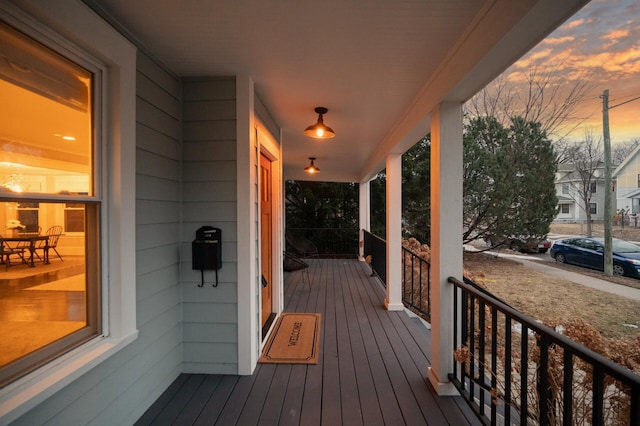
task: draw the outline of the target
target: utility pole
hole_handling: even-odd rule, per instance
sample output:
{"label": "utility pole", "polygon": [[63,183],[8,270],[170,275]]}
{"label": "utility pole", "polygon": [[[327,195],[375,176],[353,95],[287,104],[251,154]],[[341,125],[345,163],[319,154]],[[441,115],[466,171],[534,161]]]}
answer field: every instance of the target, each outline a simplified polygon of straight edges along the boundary
{"label": "utility pole", "polygon": [[603,123],[605,174],[605,191],[604,214],[604,236],[605,240],[604,257],[604,272],[608,277],[613,275],[612,231],[612,195],[613,189],[611,163],[611,149],[608,112],[609,108],[609,91],[607,88],[602,95],[603,103]]}
{"label": "utility pole", "polygon": [[[612,221],[613,219],[611,201],[612,192],[614,192],[614,186],[612,181],[611,146],[609,124],[609,116],[608,111],[619,106],[638,100],[639,96],[609,107],[609,91],[607,88],[601,97],[603,100],[603,127],[605,167],[605,183],[604,230],[605,245],[604,256],[604,273],[609,276],[613,276],[612,239]],[[624,225],[624,213],[621,217]]]}

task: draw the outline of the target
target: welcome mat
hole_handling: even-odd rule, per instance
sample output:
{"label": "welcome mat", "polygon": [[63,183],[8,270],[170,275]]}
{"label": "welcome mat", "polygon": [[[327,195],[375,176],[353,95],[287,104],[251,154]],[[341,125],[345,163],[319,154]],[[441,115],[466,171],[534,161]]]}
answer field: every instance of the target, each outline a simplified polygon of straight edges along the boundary
{"label": "welcome mat", "polygon": [[262,352],[259,362],[264,363],[305,364],[318,364],[318,359],[321,322],[321,314],[317,313],[282,313],[276,323],[273,331]]}

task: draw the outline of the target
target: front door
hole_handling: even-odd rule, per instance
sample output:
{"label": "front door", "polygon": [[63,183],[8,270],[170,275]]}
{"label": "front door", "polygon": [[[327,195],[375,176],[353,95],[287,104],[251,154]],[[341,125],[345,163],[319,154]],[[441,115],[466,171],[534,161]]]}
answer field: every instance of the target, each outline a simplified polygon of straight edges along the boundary
{"label": "front door", "polygon": [[273,317],[272,312],[273,287],[272,278],[272,196],[271,173],[271,161],[262,154],[260,160],[260,215],[261,237],[260,241],[261,247],[261,263],[262,285],[261,300],[262,298],[262,323],[263,329],[268,328],[268,324]]}

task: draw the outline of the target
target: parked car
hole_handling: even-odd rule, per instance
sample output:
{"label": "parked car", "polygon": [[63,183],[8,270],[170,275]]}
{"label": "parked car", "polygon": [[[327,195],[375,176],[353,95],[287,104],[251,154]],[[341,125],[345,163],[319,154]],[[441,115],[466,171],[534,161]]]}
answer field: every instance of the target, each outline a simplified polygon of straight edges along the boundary
{"label": "parked car", "polygon": [[[517,236],[513,236],[506,239],[501,245],[502,245],[516,251],[532,253],[546,253],[550,248],[552,244],[551,241],[545,239],[541,240],[535,239],[528,239],[527,237]],[[485,235],[484,240],[488,247],[492,247],[497,246],[501,243],[497,237],[493,235]]]}
{"label": "parked car", "polygon": [[[577,265],[600,270],[604,270],[604,238],[573,237],[555,241],[552,246],[549,255],[559,263],[565,263]],[[640,246],[620,239],[612,238],[613,264],[613,273],[616,275],[624,275],[637,278],[640,278]]]}

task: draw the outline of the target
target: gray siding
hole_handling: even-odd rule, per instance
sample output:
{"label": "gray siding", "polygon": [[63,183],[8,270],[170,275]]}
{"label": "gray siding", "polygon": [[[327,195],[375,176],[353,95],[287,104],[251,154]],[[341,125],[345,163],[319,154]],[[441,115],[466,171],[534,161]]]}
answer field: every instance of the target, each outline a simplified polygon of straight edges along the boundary
{"label": "gray siding", "polygon": [[123,350],[99,365],[19,419],[16,423],[25,425],[46,424],[132,424],[181,372],[182,341],[179,273],[181,177],[180,120],[180,86],[178,81],[139,52],[137,80],[137,121],[136,236],[137,240],[136,255],[137,274],[136,279],[138,339]]}
{"label": "gray siding", "polygon": [[[191,78],[183,80],[183,205],[182,248],[184,255],[182,259],[183,343],[183,363],[185,372],[196,373],[219,373],[234,374],[238,372],[237,356],[238,339],[237,318],[237,199],[236,154],[236,86],[235,77],[223,78]],[[222,256],[223,266],[218,273],[219,286],[215,288],[210,284],[216,280],[213,271],[205,271],[205,286],[197,287],[201,282],[200,271],[191,270],[191,243],[198,228],[205,225],[221,228],[222,234]]]}

